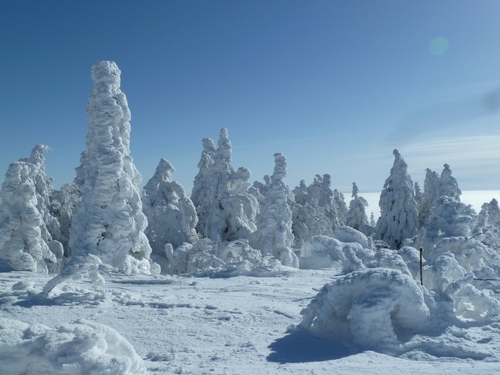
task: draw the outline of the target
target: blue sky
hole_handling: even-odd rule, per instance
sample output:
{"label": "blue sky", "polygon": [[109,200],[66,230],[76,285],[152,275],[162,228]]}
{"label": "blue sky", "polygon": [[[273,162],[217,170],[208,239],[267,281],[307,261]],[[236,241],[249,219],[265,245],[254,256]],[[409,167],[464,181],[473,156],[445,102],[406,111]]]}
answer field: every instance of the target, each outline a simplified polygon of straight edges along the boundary
{"label": "blue sky", "polygon": [[174,177],[190,192],[202,149],[201,140],[207,136],[217,141],[220,128],[227,127],[233,146],[233,166],[250,168],[253,181],[273,172],[275,151],[286,155],[289,166],[288,183],[292,189],[303,178],[310,184],[315,174],[331,173],[333,187],[346,192],[356,180],[361,192],[380,191],[393,163],[392,149],[398,148],[408,164],[411,177],[422,185],[426,167],[441,173],[443,163],[449,163],[462,190],[500,188],[500,0],[430,0],[228,1],[157,1],[57,0],[47,1],[5,0],[0,3],[0,173],[4,174],[10,162],[28,156],[35,143],[50,145],[52,152],[46,155],[48,175],[54,178],[56,187],[73,180],[81,151],[85,150],[86,121],[84,108],[91,88],[90,67],[99,60],[114,60],[122,71],[122,87],[132,112],[132,155],[145,183],[152,175],[160,158],[166,158],[177,168]]}

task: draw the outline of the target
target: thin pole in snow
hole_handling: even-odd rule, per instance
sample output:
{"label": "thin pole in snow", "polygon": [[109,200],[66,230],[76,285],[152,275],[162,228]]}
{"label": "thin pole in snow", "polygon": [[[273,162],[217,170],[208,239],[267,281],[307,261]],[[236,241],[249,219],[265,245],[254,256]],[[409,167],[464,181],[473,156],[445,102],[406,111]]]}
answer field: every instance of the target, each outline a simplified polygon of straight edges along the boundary
{"label": "thin pole in snow", "polygon": [[422,286],[423,284],[423,249],[421,246],[420,251],[420,280]]}

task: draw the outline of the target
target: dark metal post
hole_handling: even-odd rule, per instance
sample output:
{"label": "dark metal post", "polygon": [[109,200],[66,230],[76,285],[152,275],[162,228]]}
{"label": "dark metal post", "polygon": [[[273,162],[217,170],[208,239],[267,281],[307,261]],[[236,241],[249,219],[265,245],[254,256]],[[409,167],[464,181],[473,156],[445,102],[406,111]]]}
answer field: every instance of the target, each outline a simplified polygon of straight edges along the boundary
{"label": "dark metal post", "polygon": [[423,285],[423,248],[420,248],[420,277],[421,285]]}

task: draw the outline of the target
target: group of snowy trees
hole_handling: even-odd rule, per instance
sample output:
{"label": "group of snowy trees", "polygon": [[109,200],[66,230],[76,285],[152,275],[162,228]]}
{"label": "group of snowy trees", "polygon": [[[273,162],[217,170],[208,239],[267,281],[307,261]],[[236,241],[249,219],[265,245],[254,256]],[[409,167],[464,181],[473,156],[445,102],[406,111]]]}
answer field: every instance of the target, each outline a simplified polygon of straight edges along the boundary
{"label": "group of snowy trees", "polygon": [[47,146],[36,145],[30,157],[10,164],[0,195],[0,258],[9,263],[12,268],[37,272],[57,272],[68,263],[83,262],[90,256],[127,273],[141,272],[150,273],[163,272],[185,272],[208,265],[233,264],[244,262],[263,265],[276,260],[287,266],[299,267],[300,247],[316,235],[331,236],[338,227],[349,226],[377,240],[377,246],[398,249],[406,243],[423,247],[428,253],[440,237],[451,235],[472,235],[481,221],[483,228],[499,228],[500,212],[496,200],[485,206],[479,216],[469,207],[460,202],[460,190],[447,164],[440,176],[428,169],[422,193],[407,173],[407,166],[398,151],[394,150],[395,161],[380,197],[381,216],[377,223],[368,220],[365,210],[368,202],[360,196],[357,184],[353,183],[352,198],[348,206],[341,192],[331,189],[331,175],[317,175],[308,187],[303,180],[292,191],[284,182],[287,172],[286,157],[279,153],[274,155],[274,172],[262,182],[250,183],[250,171],[245,168],[234,169],[232,165],[232,146],[226,129],[221,129],[217,147],[212,139],[203,139],[203,149],[191,196],[187,196],[183,187],[173,180],[174,167],[164,158],[140,194],[141,175],[134,166],[130,152],[130,112],[125,95],[120,91],[120,71],[114,62],[102,61],[92,67],[93,86],[86,109],[88,123],[87,146],[73,182],[55,191],[46,173],[43,153],[50,150]]}

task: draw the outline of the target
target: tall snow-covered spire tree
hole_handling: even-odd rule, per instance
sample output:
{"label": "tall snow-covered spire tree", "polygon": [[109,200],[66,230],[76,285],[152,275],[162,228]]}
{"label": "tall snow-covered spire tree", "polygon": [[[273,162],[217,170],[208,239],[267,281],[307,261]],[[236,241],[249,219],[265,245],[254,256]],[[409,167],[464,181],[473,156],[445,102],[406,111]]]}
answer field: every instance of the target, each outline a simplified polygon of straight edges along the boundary
{"label": "tall snow-covered spire tree", "polygon": [[0,194],[0,258],[5,259],[15,270],[27,270],[44,273],[58,271],[63,255],[63,246],[58,240],[60,236],[60,227],[58,221],[50,212],[50,195],[53,190],[51,179],[46,176],[44,153],[50,151],[49,147],[42,145],[36,145],[32,151],[31,156],[14,163],[10,164]]}
{"label": "tall snow-covered spire tree", "polygon": [[170,243],[175,249],[184,243],[194,243],[198,238],[195,228],[198,221],[195,208],[191,200],[185,194],[184,188],[177,182],[172,180],[172,174],[176,171],[168,160],[161,159],[152,178],[146,184],[143,191],[144,193],[142,198],[143,210],[148,220],[149,224],[145,232],[149,240],[151,246],[154,253],[160,255],[165,255],[164,251],[166,243]]}
{"label": "tall snow-covered spire tree", "polygon": [[376,227],[378,237],[385,242],[392,248],[398,249],[402,244],[404,239],[412,237],[417,232],[418,218],[418,206],[414,196],[414,186],[410,176],[407,172],[407,165],[397,149],[393,151],[395,160],[389,176],[385,182],[383,190],[381,194],[379,203],[381,214]]}
{"label": "tall snow-covered spire tree", "polygon": [[263,255],[271,255],[282,262],[285,265],[298,268],[299,264],[298,258],[293,251],[291,247],[294,240],[294,236],[292,232],[292,212],[288,204],[289,189],[283,180],[287,174],[287,165],[285,156],[280,153],[274,154],[275,162],[274,172],[271,178],[271,183],[266,192],[266,195],[259,214],[257,217],[257,230],[252,234],[250,243],[253,247],[262,251]]}
{"label": "tall snow-covered spire tree", "polygon": [[149,273],[151,264],[150,259],[151,248],[144,232],[148,221],[143,213],[139,190],[141,176],[135,167],[130,152],[130,112],[126,98],[120,88],[120,70],[114,62],[103,61],[95,64],[92,68],[93,86],[86,109],[88,124],[88,132],[86,140],[87,149],[84,168],[84,183],[82,189],[82,198],[74,213],[70,237],[70,246],[73,257],[84,257],[91,254],[100,258],[102,262],[109,264],[127,273],[140,272]]}

